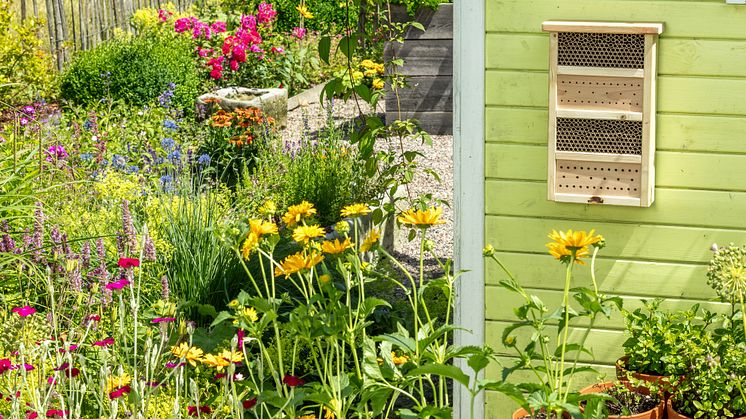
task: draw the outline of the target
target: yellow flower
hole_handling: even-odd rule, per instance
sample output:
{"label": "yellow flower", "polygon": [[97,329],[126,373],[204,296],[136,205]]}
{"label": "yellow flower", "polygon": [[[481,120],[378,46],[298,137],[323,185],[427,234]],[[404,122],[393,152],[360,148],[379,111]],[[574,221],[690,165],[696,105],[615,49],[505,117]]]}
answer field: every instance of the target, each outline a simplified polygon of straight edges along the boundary
{"label": "yellow flower", "polygon": [[325,406],[323,408],[324,415],[324,419],[335,419],[335,415],[332,410]]}
{"label": "yellow flower", "polygon": [[306,19],[312,19],[314,16],[308,9],[305,5],[300,5],[296,7],[296,8],[302,17]]}
{"label": "yellow flower", "polygon": [[288,277],[292,274],[306,269],[310,269],[322,261],[325,258],[313,251],[306,255],[304,255],[302,251],[289,256],[284,259],[280,266],[276,267],[274,273],[275,277],[282,275]]}
{"label": "yellow flower", "polygon": [[352,242],[351,244],[350,238],[346,238],[344,241],[340,242],[340,240],[336,239],[333,241],[326,241],[322,243],[321,248],[324,253],[333,254],[339,254],[352,247]]}
{"label": "yellow flower", "polygon": [[247,307],[242,310],[241,314],[245,317],[252,322],[256,322],[258,319],[258,315],[256,310],[252,307]]}
{"label": "yellow flower", "polygon": [[130,385],[132,380],[131,375],[125,373],[120,376],[109,376],[106,381],[106,392],[110,393],[119,388]]}
{"label": "yellow flower", "polygon": [[243,361],[243,353],[238,351],[233,351],[226,349],[225,349],[218,355],[222,358],[231,363],[238,363],[242,361]]}
{"label": "yellow flower", "polygon": [[415,226],[424,227],[445,223],[446,222],[440,219],[442,212],[442,208],[440,207],[435,208],[431,207],[424,211],[412,209],[407,210],[397,217],[398,221],[403,224],[407,224]]}
{"label": "yellow flower", "polygon": [[360,71],[355,71],[352,73],[352,77],[353,81],[356,81],[361,79],[364,77],[364,73]]}
{"label": "yellow flower", "polygon": [[375,89],[380,90],[384,88],[384,84],[385,85],[383,80],[378,78],[375,78],[372,83],[372,87]]}
{"label": "yellow flower", "polygon": [[359,64],[363,67],[367,69],[376,68],[376,63],[369,59],[365,59]]}
{"label": "yellow flower", "polygon": [[587,247],[603,241],[602,236],[598,235],[594,236],[595,229],[589,232],[569,230],[565,232],[553,230],[548,236],[552,241],[546,245],[549,249],[549,253],[556,259],[561,261],[574,262],[580,264],[585,263],[580,259],[589,256],[590,252]]}
{"label": "yellow flower", "polygon": [[409,361],[409,357],[405,355],[399,356],[397,356],[395,352],[392,351],[391,354],[393,363],[398,366],[406,363]]}
{"label": "yellow flower", "polygon": [[218,371],[222,371],[223,368],[230,365],[230,361],[229,361],[222,357],[211,354],[208,354],[203,357],[201,361],[204,365],[206,365],[212,368],[216,368]]}
{"label": "yellow flower", "polygon": [[269,200],[268,200],[258,209],[259,213],[263,215],[272,215],[276,213],[277,209],[276,205],[273,201]]}
{"label": "yellow flower", "polygon": [[377,75],[377,71],[374,69],[368,69],[363,72],[366,77],[372,77]]}
{"label": "yellow flower", "polygon": [[378,74],[383,75],[385,72],[385,68],[383,64],[377,64],[376,63],[375,68],[378,73]]}
{"label": "yellow flower", "polygon": [[319,276],[319,281],[325,284],[329,282],[331,280],[331,276],[328,274],[324,274]]}
{"label": "yellow flower", "polygon": [[294,229],[293,234],[293,238],[296,242],[306,244],[314,238],[321,237],[325,235],[325,230],[317,225],[306,226],[304,225],[298,227]]}
{"label": "yellow flower", "polygon": [[194,347],[190,347],[188,343],[182,342],[178,347],[176,346],[172,347],[171,351],[174,356],[181,359],[184,359],[188,362],[193,366],[196,366],[196,363],[200,361],[203,354],[203,352],[200,348]]}
{"label": "yellow flower", "polygon": [[230,302],[229,301],[228,307],[233,308],[235,308],[239,306],[239,304],[238,300],[235,299]]}
{"label": "yellow flower", "polygon": [[298,417],[298,419],[316,419],[316,415],[314,414],[310,414],[308,415],[303,415]]}
{"label": "yellow flower", "polygon": [[247,237],[242,246],[241,253],[244,259],[248,259],[251,254],[258,246],[259,242],[259,238],[254,232],[250,232]]}
{"label": "yellow flower", "polygon": [[369,214],[372,210],[365,204],[358,203],[346,206],[341,210],[341,217],[355,217]]}
{"label": "yellow flower", "polygon": [[360,252],[368,252],[375,243],[379,241],[380,235],[378,231],[374,229],[375,230],[371,230],[367,237],[364,240],[360,247]]}
{"label": "yellow flower", "polygon": [[289,207],[287,211],[282,218],[284,223],[289,227],[291,227],[297,223],[301,221],[302,218],[306,217],[310,217],[316,214],[316,210],[311,203],[304,201],[299,204],[295,205]]}
{"label": "yellow flower", "polygon": [[277,234],[278,230],[277,226],[272,222],[253,219],[249,221],[250,227],[251,232],[256,234],[260,239],[263,235],[270,234]]}

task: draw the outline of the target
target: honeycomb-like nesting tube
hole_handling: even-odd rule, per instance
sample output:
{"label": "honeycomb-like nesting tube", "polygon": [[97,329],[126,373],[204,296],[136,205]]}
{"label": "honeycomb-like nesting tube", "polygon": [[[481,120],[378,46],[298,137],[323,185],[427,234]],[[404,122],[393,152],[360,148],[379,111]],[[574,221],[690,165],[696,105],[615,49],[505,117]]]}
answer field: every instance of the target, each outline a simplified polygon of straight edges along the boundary
{"label": "honeycomb-like nesting tube", "polygon": [[644,35],[638,34],[615,34],[568,32],[559,32],[558,37],[558,66],[571,66],[617,68],[640,69],[644,68],[644,48],[645,44]]}
{"label": "honeycomb-like nesting tube", "polygon": [[557,118],[557,132],[556,151],[616,154],[642,155],[642,136],[643,130],[641,121],[603,120],[572,118]]}

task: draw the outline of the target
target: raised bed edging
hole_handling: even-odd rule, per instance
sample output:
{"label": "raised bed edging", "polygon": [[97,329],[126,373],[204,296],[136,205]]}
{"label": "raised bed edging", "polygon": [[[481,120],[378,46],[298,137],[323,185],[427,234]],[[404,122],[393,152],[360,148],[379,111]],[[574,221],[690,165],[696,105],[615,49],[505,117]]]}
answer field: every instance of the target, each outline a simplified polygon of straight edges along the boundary
{"label": "raised bed edging", "polygon": [[[386,98],[386,121],[390,122],[399,118],[398,106],[401,106],[401,117],[418,119],[423,129],[432,134],[452,134],[453,72],[453,4],[442,4],[436,9],[422,8],[415,14],[415,20],[425,27],[425,33],[413,27],[406,32],[404,43],[387,43],[384,49],[384,60],[389,61],[394,57],[403,59],[405,64],[397,71],[406,76],[411,87],[398,90],[398,99],[387,85]],[[408,19],[406,11],[402,6],[392,10],[394,20],[400,21]]]}

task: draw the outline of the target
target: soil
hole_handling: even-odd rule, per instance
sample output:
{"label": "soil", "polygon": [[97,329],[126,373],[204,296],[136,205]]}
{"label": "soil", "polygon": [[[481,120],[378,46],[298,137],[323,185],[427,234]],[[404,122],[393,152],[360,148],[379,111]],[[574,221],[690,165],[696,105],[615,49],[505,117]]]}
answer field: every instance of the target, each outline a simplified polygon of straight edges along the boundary
{"label": "soil", "polygon": [[[633,415],[645,412],[655,408],[660,402],[660,398],[632,391],[622,390],[616,387],[611,387],[604,392],[617,399],[620,403],[608,401],[606,403],[609,415],[615,416],[626,415]],[[626,407],[627,411],[623,411]]]}
{"label": "soil", "polygon": [[[522,418],[523,419],[548,419],[546,413],[542,412],[540,412],[533,416],[533,418],[532,417],[531,415],[527,415]],[[556,419],[556,414],[552,412],[551,419]]]}

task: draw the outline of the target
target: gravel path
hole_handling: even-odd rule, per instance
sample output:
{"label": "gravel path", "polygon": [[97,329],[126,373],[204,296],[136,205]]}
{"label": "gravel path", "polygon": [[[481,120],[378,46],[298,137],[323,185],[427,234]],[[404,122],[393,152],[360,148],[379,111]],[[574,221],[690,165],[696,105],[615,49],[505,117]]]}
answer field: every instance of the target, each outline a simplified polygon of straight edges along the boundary
{"label": "gravel path", "polygon": [[[432,136],[432,146],[422,145],[415,141],[410,141],[405,146],[412,150],[420,152],[423,156],[418,159],[421,169],[433,169],[441,178],[440,182],[435,181],[432,177],[420,172],[411,184],[409,193],[413,196],[428,193],[452,205],[453,200],[453,137],[449,135]],[[292,140],[305,129],[315,132],[326,124],[328,110],[319,104],[311,104],[296,108],[288,114],[287,128],[283,131],[283,140],[288,141]],[[435,254],[442,259],[451,258],[453,254],[453,208],[445,206],[442,219],[447,223],[428,229],[428,237],[435,242]],[[419,240],[407,241],[407,231],[397,231],[393,253],[414,273],[418,270],[419,250]],[[332,107],[332,117],[337,125],[348,123],[358,114],[357,104],[352,100],[345,102],[336,99]],[[433,277],[441,272],[435,259],[425,259],[427,276]],[[362,101],[360,105],[364,112],[371,113],[371,107]],[[378,103],[377,113],[381,114],[386,113],[382,103]]]}

